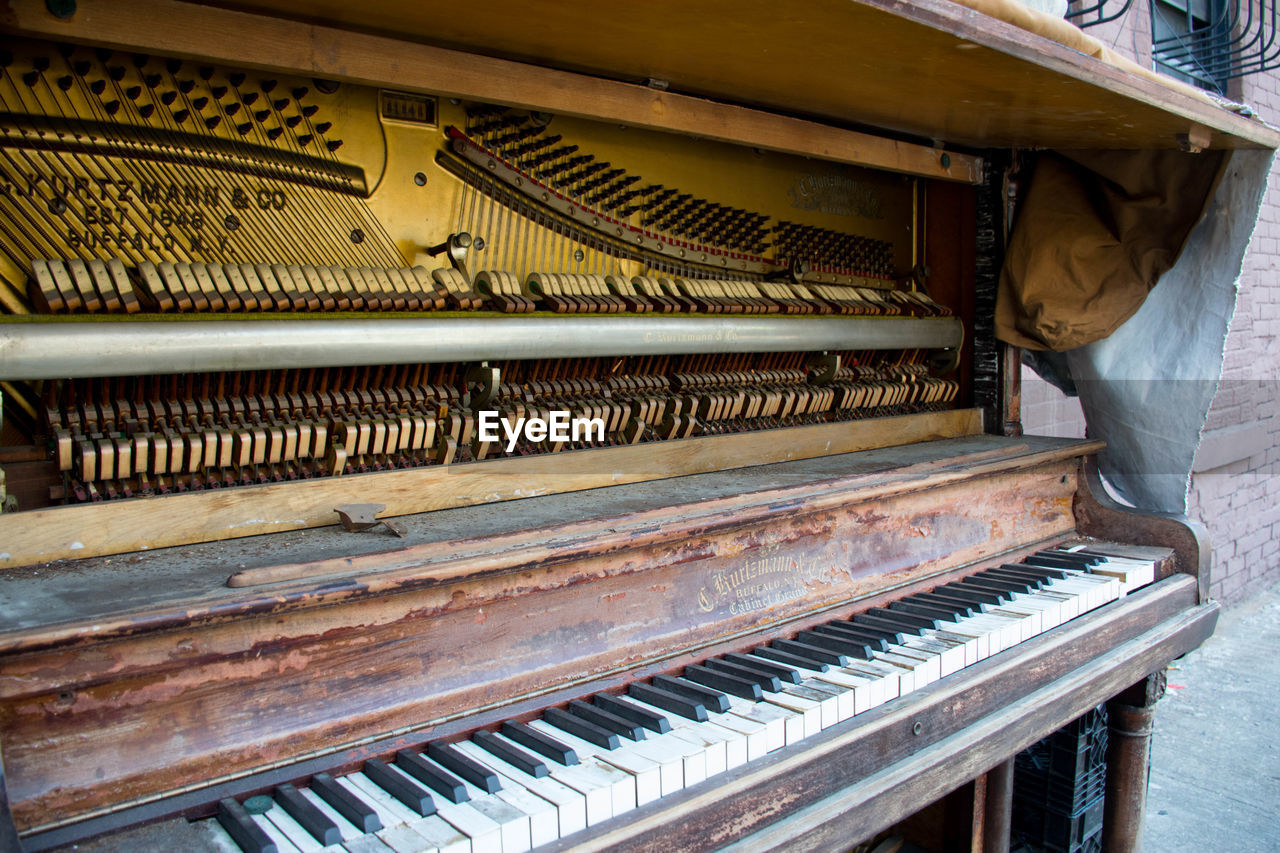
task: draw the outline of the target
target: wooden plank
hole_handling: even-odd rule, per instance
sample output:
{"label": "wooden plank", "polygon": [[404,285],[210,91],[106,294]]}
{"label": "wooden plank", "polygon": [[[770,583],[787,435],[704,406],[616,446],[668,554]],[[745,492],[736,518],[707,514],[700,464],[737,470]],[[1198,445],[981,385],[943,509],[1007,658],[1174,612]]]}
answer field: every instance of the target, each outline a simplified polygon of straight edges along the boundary
{"label": "wooden plank", "polygon": [[696,136],[777,151],[931,177],[974,183],[982,181],[982,159],[974,156],[889,139],[806,120],[610,80],[385,37],[171,0],[82,0],[70,21],[55,19],[42,0],[15,0],[0,17],[9,31],[26,35],[227,63],[233,66],[269,69],[535,109]]}
{"label": "wooden plank", "polygon": [[903,416],[517,458],[509,458],[462,465],[440,466],[94,504],[50,508],[0,516],[0,570],[45,561],[96,556],[337,524],[333,507],[349,503],[382,503],[386,518],[450,507],[517,499],[767,463],[976,434],[983,430],[978,410],[953,411]]}
{"label": "wooden plank", "polygon": [[[787,749],[720,778],[719,784],[675,795],[661,805],[610,823],[606,829],[574,837],[573,849],[596,850],[621,845],[636,851],[727,849],[754,850],[794,844],[796,849],[831,849],[874,834],[1046,735],[1147,673],[1200,644],[1212,631],[1219,610],[1215,604],[1195,606],[1195,585],[1190,579],[1176,578],[1158,583],[1020,645],[1014,653],[997,655],[910,696],[909,700],[875,709],[806,741],[801,749]],[[567,850],[571,845],[563,842],[549,850]]]}

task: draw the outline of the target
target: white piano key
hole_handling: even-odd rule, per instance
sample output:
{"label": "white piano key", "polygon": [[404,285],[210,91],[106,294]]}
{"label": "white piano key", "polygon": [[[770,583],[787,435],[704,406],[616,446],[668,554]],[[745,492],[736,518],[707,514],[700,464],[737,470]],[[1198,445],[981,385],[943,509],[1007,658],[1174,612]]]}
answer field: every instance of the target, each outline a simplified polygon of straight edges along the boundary
{"label": "white piano key", "polygon": [[883,701],[887,702],[897,698],[903,694],[900,670],[873,660],[860,660],[849,663],[848,669],[856,674],[863,674],[878,681],[883,692]]}
{"label": "white piano key", "polygon": [[433,849],[443,853],[469,853],[472,849],[472,840],[448,822],[437,815],[429,815],[406,827],[411,829],[424,839]]}
{"label": "white piano key", "polygon": [[904,643],[890,647],[889,653],[905,659],[917,661],[916,674],[916,682],[917,687],[937,681],[941,676],[941,666],[939,654],[911,646],[905,640]]}
{"label": "white piano key", "polygon": [[560,836],[566,836],[587,827],[587,801],[583,794],[559,781],[552,776],[534,777],[484,750],[472,742],[457,743],[458,748],[470,757],[489,767],[506,779],[552,804],[555,808]]}
{"label": "white piano key", "polygon": [[375,835],[364,835],[344,841],[341,847],[349,853],[394,853],[394,849],[389,846]]}
{"label": "white piano key", "polygon": [[496,823],[500,828],[502,853],[527,853],[532,847],[530,820],[529,815],[498,796],[481,794],[465,804]]}
{"label": "white piano key", "polygon": [[661,796],[666,796],[684,788],[684,765],[686,752],[676,748],[672,741],[664,735],[647,736],[645,740],[635,743],[631,748],[638,754],[646,757],[658,764]]}
{"label": "white piano key", "polygon": [[278,804],[274,804],[271,808],[258,817],[268,820],[302,853],[318,853],[323,850],[336,848],[327,848],[321,844],[301,825]]}
{"label": "white piano key", "polygon": [[242,849],[220,824],[214,818],[197,822],[194,827],[197,835],[206,845],[210,849],[219,853],[243,853]]}
{"label": "white piano key", "polygon": [[766,755],[768,751],[768,743],[764,724],[728,713],[717,713],[713,712],[709,714],[711,722],[725,729],[738,733],[745,738],[746,750],[746,761],[753,761]]}
{"label": "white piano key", "polygon": [[823,671],[794,667],[804,678],[802,685],[811,689],[816,689],[830,694],[836,697],[835,709],[837,722],[851,717],[860,712],[860,706],[870,707],[870,696],[866,680],[844,668],[834,667]]}
{"label": "white piano key", "polygon": [[801,684],[786,688],[803,695],[813,695],[820,704],[822,725],[824,729],[853,716],[854,708],[854,693],[852,689],[826,680],[814,678],[804,680]]}
{"label": "white piano key", "polygon": [[434,853],[437,849],[433,844],[405,823],[381,830],[375,835],[395,853]]}
{"label": "white piano key", "polygon": [[479,812],[468,803],[455,804],[441,798],[436,803],[437,811],[436,815],[469,839],[473,853],[503,853],[503,833],[500,825],[486,815]]}
{"label": "white piano key", "polygon": [[800,741],[804,736],[804,727],[802,714],[765,701],[755,702],[737,697],[730,697],[730,712],[743,718],[763,723],[766,727],[766,733],[769,753],[786,745]]}
{"label": "white piano key", "polygon": [[[688,787],[703,781],[708,777],[706,757],[703,749],[695,746],[682,739],[673,737],[672,731],[659,735],[647,736],[647,740],[653,742],[665,742],[683,756],[683,786]],[[671,723],[673,730],[687,724],[696,726],[695,722],[671,713],[626,695],[617,697],[620,701],[633,704],[649,712],[663,714]],[[731,703],[735,697],[730,697]]]}
{"label": "white piano key", "polygon": [[494,795],[518,809],[529,818],[530,842],[534,848],[555,840],[559,837],[557,809],[552,803],[513,783],[509,785],[504,785],[503,789]]}
{"label": "white piano key", "polygon": [[289,839],[265,814],[259,814],[250,816],[253,821],[277,847],[277,853],[302,853]]}
{"label": "white piano key", "polygon": [[[821,731],[823,727],[823,721],[821,700],[812,699],[812,693],[796,685],[790,685],[781,692],[767,695],[763,701],[800,713],[803,720],[805,738],[812,737]],[[809,696],[794,692],[795,687],[808,692]]]}
{"label": "white piano key", "polygon": [[301,788],[299,793],[336,825],[344,842],[364,836],[364,832],[345,818],[313,791],[308,788]]}
{"label": "white piano key", "polygon": [[353,794],[375,811],[384,828],[388,828],[413,822],[421,817],[411,811],[362,773],[356,772],[336,779],[337,783],[344,786]]}
{"label": "white piano key", "polygon": [[727,769],[727,752],[724,740],[717,737],[710,733],[702,731],[705,724],[697,724],[693,726],[673,726],[673,730],[669,733],[673,739],[684,740],[701,750],[705,758],[706,774],[708,778],[721,774]]}
{"label": "white piano key", "polygon": [[900,679],[900,690],[904,693],[913,691],[919,687],[923,687],[925,682],[922,662],[912,658],[903,657],[895,653],[896,646],[891,646],[889,652],[875,652],[876,662],[896,668]]}
{"label": "white piano key", "polygon": [[980,646],[979,639],[974,636],[957,633],[963,629],[959,626],[953,624],[936,632],[932,636],[955,643],[961,648],[964,658],[964,667],[970,666],[978,662],[981,658],[979,654]]}
{"label": "white piano key", "polygon": [[648,762],[642,773],[643,778],[632,772],[621,769],[615,764],[604,758],[603,753],[608,751],[551,725],[543,720],[533,720],[530,726],[573,748],[580,758],[580,769],[592,768],[612,778],[613,794],[613,812],[617,815],[635,808],[640,789],[660,795],[660,782],[658,766],[652,762]]}
{"label": "white piano key", "polygon": [[943,677],[957,672],[965,666],[965,649],[962,643],[949,641],[937,631],[931,631],[922,636],[909,639],[904,643],[906,647],[937,654],[939,665],[939,676]]}

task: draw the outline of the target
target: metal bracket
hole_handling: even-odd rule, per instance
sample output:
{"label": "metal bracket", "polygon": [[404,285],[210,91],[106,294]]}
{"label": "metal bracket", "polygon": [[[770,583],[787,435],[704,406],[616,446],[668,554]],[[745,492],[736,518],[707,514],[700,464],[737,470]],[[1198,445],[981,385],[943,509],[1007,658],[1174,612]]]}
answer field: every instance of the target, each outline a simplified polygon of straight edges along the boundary
{"label": "metal bracket", "polygon": [[[474,241],[471,235],[465,231],[450,235],[443,243],[424,249],[425,253],[433,258],[445,252],[451,264],[465,279],[469,286],[472,282],[466,263],[468,250],[472,247]],[[475,248],[481,248],[483,244],[479,243]]]}
{"label": "metal bracket", "polygon": [[345,530],[349,532],[362,532],[371,530],[381,525],[386,527],[387,531],[399,537],[404,537],[407,533],[407,528],[398,522],[376,518],[377,513],[385,511],[386,506],[381,504],[347,504],[335,507],[334,511],[339,515],[340,522]]}
{"label": "metal bracket", "polygon": [[468,368],[465,378],[466,386],[470,389],[474,384],[474,390],[470,390],[464,405],[473,411],[479,411],[488,407],[497,395],[501,379],[499,368],[490,367],[487,362],[482,362],[478,365]]}
{"label": "metal bracket", "polygon": [[810,356],[806,363],[806,367],[809,371],[808,378],[811,385],[827,385],[835,380],[841,365],[841,360],[839,354],[831,354],[825,352]]}

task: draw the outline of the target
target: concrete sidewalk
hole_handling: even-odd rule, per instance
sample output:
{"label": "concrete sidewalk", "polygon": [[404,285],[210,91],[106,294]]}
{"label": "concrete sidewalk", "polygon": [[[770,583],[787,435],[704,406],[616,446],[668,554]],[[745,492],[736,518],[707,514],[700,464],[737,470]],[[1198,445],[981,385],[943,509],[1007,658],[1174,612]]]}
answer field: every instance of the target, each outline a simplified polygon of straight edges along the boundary
{"label": "concrete sidewalk", "polygon": [[1217,851],[1272,853],[1280,849],[1280,586],[1224,611],[1214,636],[1168,671],[1169,694],[1158,704],[1155,719],[1151,776],[1143,853],[1171,853]]}

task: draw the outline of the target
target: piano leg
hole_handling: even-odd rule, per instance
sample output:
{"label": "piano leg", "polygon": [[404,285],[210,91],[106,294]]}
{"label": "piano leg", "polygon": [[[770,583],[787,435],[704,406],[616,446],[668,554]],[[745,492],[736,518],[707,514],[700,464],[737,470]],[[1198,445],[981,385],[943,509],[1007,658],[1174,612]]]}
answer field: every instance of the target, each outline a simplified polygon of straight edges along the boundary
{"label": "piano leg", "polygon": [[1149,759],[1155,702],[1165,693],[1166,673],[1162,670],[1151,675],[1124,691],[1108,702],[1109,732],[1104,812],[1103,849],[1109,853],[1136,853],[1140,850],[1149,777]]}
{"label": "piano leg", "polygon": [[990,770],[986,775],[982,837],[982,853],[1008,853],[1010,845],[1012,804],[1014,769],[1014,759],[1011,758]]}

